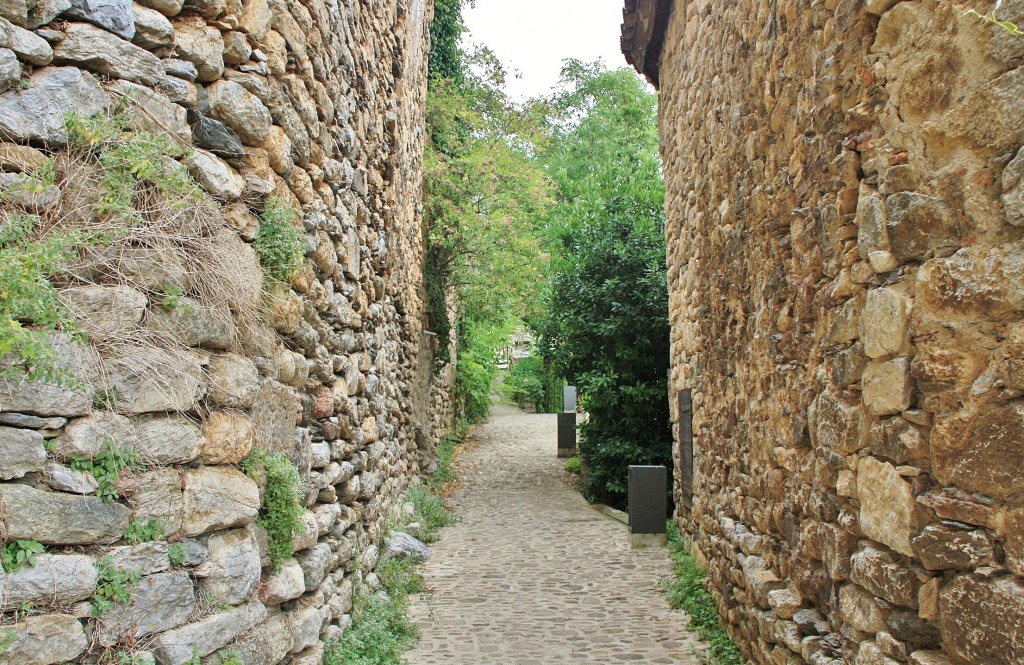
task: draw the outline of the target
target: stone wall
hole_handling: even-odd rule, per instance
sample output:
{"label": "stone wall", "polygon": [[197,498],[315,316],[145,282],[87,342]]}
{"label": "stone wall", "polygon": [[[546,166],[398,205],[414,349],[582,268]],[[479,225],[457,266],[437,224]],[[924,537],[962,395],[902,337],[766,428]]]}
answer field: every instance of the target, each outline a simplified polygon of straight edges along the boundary
{"label": "stone wall", "polygon": [[[708,571],[726,623],[753,663],[980,664],[1024,663],[1024,471],[1024,251],[1021,198],[1024,165],[1024,39],[963,14],[964,6],[945,1],[853,0],[674,0],[660,63],[660,119],[666,177],[672,337],[671,400],[675,409],[681,390],[692,389],[695,470],[692,502],[680,491],[683,469],[677,464],[678,520]],[[1022,22],[1024,2],[1002,2],[1001,18]]]}
{"label": "stone wall", "polygon": [[[248,664],[320,663],[324,640],[338,637],[349,619],[354,588],[373,578],[383,525],[409,481],[420,472],[420,448],[432,449],[439,435],[428,418],[413,419],[413,402],[436,400],[431,372],[420,373],[423,322],[420,199],[430,0],[0,0],[0,175],[7,186],[63,150],[66,113],[89,116],[126,108],[131,127],[169,136],[191,150],[181,161],[219,206],[210,208],[197,235],[171,236],[157,252],[142,239],[63,283],[62,297],[93,342],[84,347],[53,339],[80,384],[73,389],[22,381],[0,385],[0,509],[4,543],[33,539],[47,546],[32,565],[0,576],[0,663],[50,664],[130,654],[170,665],[194,658],[217,664],[233,653]],[[267,535],[257,521],[266,485],[244,474],[239,464],[254,449],[284,453],[301,472],[305,531],[294,539],[296,555],[275,572],[268,566]],[[299,212],[306,260],[289,285],[264,281],[253,247],[269,197]],[[143,459],[118,478],[115,499],[98,497],[95,476],[70,467],[97,456],[109,439],[136,450]],[[128,603],[118,602],[98,616],[89,601],[108,588],[113,569],[139,576]],[[243,331],[233,299],[209,309],[208,300],[222,292],[267,303],[258,320]],[[188,266],[205,269],[188,240],[207,250],[221,280],[200,294]],[[45,203],[8,198],[4,205],[66,208],[73,177]],[[158,521],[162,536],[133,545],[128,529]],[[134,347],[124,340],[175,341]],[[115,265],[116,284],[103,277]]]}

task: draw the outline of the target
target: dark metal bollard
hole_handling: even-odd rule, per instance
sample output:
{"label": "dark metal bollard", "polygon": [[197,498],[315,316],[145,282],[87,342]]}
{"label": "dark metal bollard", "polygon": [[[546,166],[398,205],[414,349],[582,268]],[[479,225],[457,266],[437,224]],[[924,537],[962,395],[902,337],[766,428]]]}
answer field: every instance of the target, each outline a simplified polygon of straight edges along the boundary
{"label": "dark metal bollard", "polygon": [[667,470],[665,466],[631,465],[628,468],[628,504],[630,543],[633,548],[656,546],[664,546],[667,542],[666,526],[667,510]]}
{"label": "dark metal bollard", "polygon": [[560,458],[569,458],[576,455],[576,412],[564,412],[557,414],[558,421],[558,447],[557,456]]}
{"label": "dark metal bollard", "polygon": [[563,411],[568,412],[572,412],[576,411],[577,405],[577,391],[576,386],[563,386]]}

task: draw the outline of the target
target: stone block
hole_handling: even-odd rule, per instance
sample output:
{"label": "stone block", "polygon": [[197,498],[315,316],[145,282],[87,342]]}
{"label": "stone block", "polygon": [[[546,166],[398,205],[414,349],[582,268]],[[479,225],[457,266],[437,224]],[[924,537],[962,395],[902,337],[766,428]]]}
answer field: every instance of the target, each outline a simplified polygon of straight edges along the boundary
{"label": "stone block", "polygon": [[840,588],[839,601],[839,612],[844,622],[856,630],[865,633],[875,633],[886,628],[885,622],[886,613],[873,595],[855,584],[847,584]]}
{"label": "stone block", "polygon": [[51,62],[53,55],[52,49],[46,41],[32,32],[16,25],[4,18],[0,17],[0,46],[12,50],[19,58],[36,66],[45,66]]}
{"label": "stone block", "polygon": [[252,631],[234,642],[232,647],[243,661],[252,665],[273,665],[284,659],[292,649],[294,644],[292,627],[286,615],[282,612],[273,609],[267,612],[267,618]]}
{"label": "stone block", "polygon": [[[107,88],[114,98],[122,100],[126,105],[130,128],[134,130],[166,135],[186,146],[191,142],[191,134],[186,119],[186,112],[184,108],[171,102],[166,96],[147,87],[126,81],[117,81]],[[149,40],[157,40],[156,30],[167,30],[172,40],[174,35],[169,23],[159,12],[136,5],[137,10],[152,21],[159,22],[167,22],[166,26],[147,28],[145,32],[140,32],[139,37],[146,35]],[[157,285],[158,289],[163,290],[170,281]],[[139,256],[141,252],[137,252],[129,257],[134,258]]]}
{"label": "stone block", "polygon": [[[107,104],[107,96],[93,76],[75,67],[52,67],[37,71],[27,81],[28,87],[22,91],[10,91],[0,95],[0,139],[22,143],[44,143],[54,146],[64,146],[68,140],[63,118],[68,111],[74,111],[83,117],[90,117],[103,112]],[[73,413],[53,413],[53,415],[79,415],[83,412],[73,408]]]}
{"label": "stone block", "polygon": [[287,613],[287,620],[292,632],[292,644],[291,653],[298,653],[318,643],[323,622],[320,610],[312,606]]}
{"label": "stone block", "polygon": [[183,665],[192,659],[194,651],[198,651],[200,656],[206,656],[222,648],[241,634],[259,625],[266,616],[267,610],[259,601],[253,600],[244,604],[180,627],[161,633],[154,638],[151,647],[158,665]]}
{"label": "stone block", "polygon": [[273,573],[266,579],[260,596],[263,603],[269,606],[274,606],[301,596],[305,591],[305,584],[304,571],[295,559],[288,559],[282,563],[280,569]]}
{"label": "stone block", "polygon": [[995,318],[1007,313],[1024,310],[1024,261],[1018,248],[1012,245],[992,247],[974,247],[962,249],[947,258],[929,260],[919,270],[915,291],[915,310],[930,318],[944,320],[952,316],[982,316]]}
{"label": "stone block", "polygon": [[809,416],[813,447],[824,447],[841,454],[847,454],[855,452],[863,446],[862,434],[863,418],[862,410],[858,404],[844,399],[834,392],[827,390],[819,394],[810,407]]}
{"label": "stone block", "polygon": [[170,543],[164,541],[155,541],[110,549],[105,556],[110,556],[114,568],[125,570],[138,570],[141,575],[145,576],[166,571],[171,567],[169,556]]}
{"label": "stone block", "polygon": [[862,459],[858,467],[858,495],[860,499],[860,527],[865,535],[884,544],[901,553],[910,556],[914,555],[910,540],[922,526],[922,517],[913,496],[911,484],[904,479],[892,465],[869,456]]}
{"label": "stone block", "polygon": [[894,555],[868,546],[852,556],[850,579],[874,594],[893,604],[917,609],[918,605],[918,591],[926,577],[919,574],[906,564],[899,561]]}
{"label": "stone block", "polygon": [[930,525],[911,540],[914,551],[924,567],[929,570],[970,569],[991,563],[993,554],[993,545],[988,535],[982,530],[966,531],[945,526]]}
{"label": "stone block", "polygon": [[0,449],[3,453],[0,457],[0,480],[9,480],[24,477],[26,473],[42,471],[46,461],[46,451],[43,445],[44,439],[40,433],[34,430],[5,427],[0,427]]}
{"label": "stone block", "polygon": [[862,380],[862,393],[865,406],[870,414],[878,416],[895,414],[907,409],[911,405],[912,393],[912,383],[910,375],[911,358],[898,358],[890,361],[870,363],[865,369]]}
{"label": "stone block", "polygon": [[204,440],[200,456],[206,464],[238,464],[251,452],[254,442],[253,422],[248,416],[239,412],[229,411],[214,411],[209,413],[203,424]]}
{"label": "stone block", "polygon": [[177,57],[194,64],[197,70],[199,82],[214,82],[221,77],[224,72],[223,50],[224,46],[220,31],[211,26],[207,26],[205,21],[198,17],[183,17],[172,21],[175,31],[175,53]]}
{"label": "stone block", "polygon": [[919,428],[914,426],[904,418],[897,417],[882,419],[871,423],[867,436],[866,452],[895,464],[910,464],[923,462],[928,459],[929,453],[928,436]]}
{"label": "stone block", "polygon": [[44,466],[42,477],[47,486],[58,491],[85,495],[94,494],[98,488],[98,483],[91,473],[76,470],[54,461],[47,461]]}
{"label": "stone block", "polygon": [[98,498],[38,490],[25,485],[8,484],[0,486],[0,500],[4,504],[6,537],[10,539],[36,540],[44,544],[69,545],[109,544],[119,539],[128,527],[130,511],[126,506],[116,502],[104,503]]}
{"label": "stone block", "polygon": [[1013,159],[1004,168],[1001,181],[1002,193],[1001,197],[1003,217],[1008,224],[1015,226],[1024,226],[1024,147],[1022,147]]}
{"label": "stone block", "polygon": [[980,492],[996,498],[1007,498],[1024,490],[1024,475],[1018,471],[1024,467],[1024,446],[1018,445],[1024,438],[1024,404],[1012,403],[984,405],[977,410],[970,410],[939,420],[932,431],[930,439],[933,472],[939,481],[947,485],[953,485],[968,491]]}
{"label": "stone block", "polygon": [[210,531],[245,525],[255,520],[261,504],[259,490],[255,482],[236,469],[228,467],[202,467],[184,472],[184,517],[182,521],[183,535],[194,536]]}
{"label": "stone block", "polygon": [[81,623],[73,616],[65,614],[49,614],[38,616],[29,616],[3,629],[13,631],[12,640],[0,654],[0,665],[51,665],[73,661],[87,649],[88,642]]}
{"label": "stone block", "polygon": [[96,588],[98,574],[92,557],[81,555],[62,555],[40,554],[35,557],[36,566],[24,566],[18,570],[0,578],[0,609],[7,610],[19,608],[22,604],[37,605],[69,605],[92,596]]}
{"label": "stone block", "polygon": [[864,353],[871,358],[880,358],[901,353],[908,344],[908,325],[911,302],[902,289],[888,286],[867,291],[864,309],[861,315],[861,327],[860,338],[864,345]]}
{"label": "stone block", "polygon": [[166,76],[160,60],[153,54],[118,37],[103,29],[87,23],[69,23],[64,30],[66,37],[55,46],[53,61],[59,65],[73,65],[102,75],[122,79],[150,87],[160,85]]}
{"label": "stone block", "polygon": [[145,460],[164,465],[181,464],[190,462],[198,457],[205,443],[202,430],[187,418],[176,416],[158,416],[144,418],[134,422],[136,434],[136,448]]}
{"label": "stone block", "polygon": [[106,361],[102,390],[115,398],[114,409],[121,413],[132,414],[173,411],[182,412],[192,410],[204,393],[200,369],[195,359],[183,354],[174,354],[156,349],[135,349],[129,354]]}
{"label": "stone block", "polygon": [[194,574],[200,578],[200,590],[211,595],[218,602],[234,605],[245,601],[252,597],[260,581],[260,553],[254,534],[250,529],[237,529],[213,534],[208,541],[208,557],[204,563],[195,569]]}
{"label": "stone block", "polygon": [[165,468],[137,474],[135,478],[135,490],[128,498],[131,506],[133,519],[143,521],[156,520],[161,523],[166,534],[174,534],[181,529],[185,509],[182,488],[182,480],[178,470],[173,468]]}
{"label": "stone block", "polygon": [[1018,575],[1024,576],[1024,508],[1016,508],[1008,511],[1004,517],[1002,534],[1005,539],[1004,547],[1007,567]]}
{"label": "stone block", "polygon": [[119,642],[132,641],[174,628],[186,622],[196,609],[196,600],[193,586],[189,574],[185,572],[170,572],[143,577],[131,592],[130,601],[117,604],[105,614],[103,623],[94,634],[100,643],[109,646]]}
{"label": "stone block", "polygon": [[213,118],[222,122],[236,132],[247,145],[261,145],[267,137],[273,122],[270,112],[259,99],[236,82],[222,80],[214,83],[207,88],[210,102],[210,111]]}
{"label": "stone block", "polygon": [[318,543],[311,548],[296,555],[296,558],[303,574],[306,593],[316,589],[326,577],[331,565],[333,554],[330,546],[325,543]]}
{"label": "stone block", "polygon": [[915,260],[920,261],[933,256],[946,256],[953,253],[960,246],[960,231],[951,207],[941,199],[916,192],[899,192],[886,198],[887,224],[892,255],[900,262]]}

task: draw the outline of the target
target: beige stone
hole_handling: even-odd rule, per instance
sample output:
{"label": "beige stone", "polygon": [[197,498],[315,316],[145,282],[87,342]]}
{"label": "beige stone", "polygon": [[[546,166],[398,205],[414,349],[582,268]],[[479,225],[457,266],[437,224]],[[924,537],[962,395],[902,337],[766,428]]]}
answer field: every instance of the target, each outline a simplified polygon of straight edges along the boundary
{"label": "beige stone", "polygon": [[259,490],[255,482],[236,469],[228,467],[202,467],[184,472],[184,516],[182,522],[182,531],[185,535],[194,536],[210,531],[245,525],[255,520],[260,506]]}
{"label": "beige stone", "polygon": [[206,464],[238,464],[251,452],[254,441],[253,422],[245,413],[230,411],[212,411],[203,423],[204,441],[201,453],[201,457]]}
{"label": "beige stone", "polygon": [[885,629],[885,614],[872,594],[853,584],[847,584],[840,588],[839,601],[839,609],[844,621],[856,630],[867,633],[877,632]]}
{"label": "beige stone", "polygon": [[976,575],[966,575],[959,577],[941,592],[939,624],[944,645],[951,653],[968,662],[987,663],[994,665],[1010,665],[1024,660],[1024,633],[1019,630],[1020,618],[1024,613],[1024,587],[1019,580],[1009,577],[986,579]]}
{"label": "beige stone", "polygon": [[869,456],[862,459],[858,467],[857,488],[860,501],[860,525],[865,535],[887,545],[898,552],[910,556],[914,555],[910,540],[919,527],[920,517],[912,492],[911,484],[898,474],[894,466]]}
{"label": "beige stone", "polygon": [[862,391],[865,407],[869,413],[876,416],[896,414],[910,407],[912,396],[912,383],[910,374],[911,358],[898,358],[888,361],[871,363],[865,368],[862,380]]}
{"label": "beige stone", "polygon": [[1024,476],[1019,471],[1024,465],[1024,448],[1019,443],[1024,437],[1024,405],[1013,403],[984,406],[976,411],[969,411],[938,421],[932,432],[930,440],[933,459],[933,471],[941,482],[954,485],[969,491],[978,491],[997,498],[1006,498],[1024,490]]}
{"label": "beige stone", "polygon": [[72,661],[85,651],[89,643],[81,624],[75,617],[67,614],[49,614],[40,616],[29,616],[4,629],[12,631],[12,640],[0,654],[0,665],[50,665]]}
{"label": "beige stone", "polygon": [[908,325],[910,301],[900,288],[884,287],[877,289],[872,289],[867,292],[864,310],[861,315],[861,331],[860,338],[864,345],[864,352],[871,358],[879,358],[900,353],[907,346]]}

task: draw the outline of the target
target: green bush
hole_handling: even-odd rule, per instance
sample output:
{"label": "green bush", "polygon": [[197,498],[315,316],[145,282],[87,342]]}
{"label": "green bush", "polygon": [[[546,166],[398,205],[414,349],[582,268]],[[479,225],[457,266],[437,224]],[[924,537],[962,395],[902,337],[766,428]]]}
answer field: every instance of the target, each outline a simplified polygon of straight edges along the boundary
{"label": "green bush", "polygon": [[288,283],[303,266],[304,256],[302,229],[297,223],[298,212],[275,197],[269,197],[262,213],[259,231],[254,243],[262,268],[266,276],[275,281]]}
{"label": "green bush", "polygon": [[297,469],[283,453],[268,453],[255,449],[242,463],[243,470],[254,480],[265,483],[263,503],[259,513],[258,523],[266,530],[268,538],[268,553],[273,571],[280,569],[281,563],[294,554],[293,536],[302,533],[304,526],[300,518],[304,511],[302,503],[302,480]]}
{"label": "green bush", "polygon": [[496,364],[493,360],[493,348],[468,344],[460,353],[457,364],[454,397],[457,411],[467,423],[479,423],[486,419],[490,409],[490,393],[492,383],[497,374]]}
{"label": "green bush", "polygon": [[540,411],[544,402],[545,392],[545,375],[543,358],[535,356],[530,356],[513,363],[510,367],[503,386],[508,397],[514,401],[522,408],[531,403]]}
{"label": "green bush", "polygon": [[581,461],[578,456],[574,456],[567,460],[564,466],[565,470],[570,473],[577,474],[581,473],[582,467]]}
{"label": "green bush", "polygon": [[684,610],[689,616],[688,626],[695,631],[700,638],[710,644],[707,652],[702,655],[702,660],[709,665],[743,665],[742,655],[735,643],[719,622],[718,609],[714,598],[707,588],[706,574],[697,565],[693,557],[687,550],[676,527],[670,523],[668,530],[669,538],[669,552],[673,563],[674,575],[666,583],[670,604],[673,608]]}
{"label": "green bush", "polygon": [[435,542],[438,538],[439,531],[442,527],[449,526],[455,523],[455,515],[446,508],[443,498],[420,485],[410,487],[406,496],[407,500],[413,504],[415,509],[412,519],[420,524],[421,528],[419,538],[426,543]]}
{"label": "green bush", "polygon": [[347,629],[340,640],[326,644],[323,665],[399,665],[402,661],[402,653],[412,647],[419,637],[419,631],[409,619],[407,613],[410,594],[425,591],[425,585],[413,559],[383,558],[377,569],[385,595],[380,595],[367,591],[357,593],[353,603],[352,626]]}
{"label": "green bush", "polygon": [[73,458],[70,462],[71,468],[78,471],[86,472],[92,475],[98,483],[97,495],[104,503],[120,498],[116,486],[124,470],[137,467],[141,462],[139,455],[133,448],[119,445],[116,441],[109,439],[102,444],[96,456],[92,459],[81,457]]}

